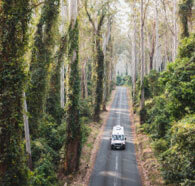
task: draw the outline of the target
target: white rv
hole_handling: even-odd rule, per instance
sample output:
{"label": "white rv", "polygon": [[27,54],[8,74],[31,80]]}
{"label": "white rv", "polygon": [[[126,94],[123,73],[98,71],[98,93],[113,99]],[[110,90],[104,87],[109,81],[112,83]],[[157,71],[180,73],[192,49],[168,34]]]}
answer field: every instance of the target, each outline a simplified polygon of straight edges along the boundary
{"label": "white rv", "polygon": [[124,127],[120,126],[121,125],[117,125],[113,127],[111,138],[111,147],[112,151],[114,149],[122,149],[124,150],[126,145],[126,143],[125,145],[126,139],[124,133]]}

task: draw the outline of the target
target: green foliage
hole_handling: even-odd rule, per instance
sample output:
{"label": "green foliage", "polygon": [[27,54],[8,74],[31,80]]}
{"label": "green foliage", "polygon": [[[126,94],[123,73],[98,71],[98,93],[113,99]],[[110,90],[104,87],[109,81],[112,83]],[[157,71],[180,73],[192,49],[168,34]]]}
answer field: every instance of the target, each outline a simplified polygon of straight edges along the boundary
{"label": "green foliage", "polygon": [[147,99],[151,98],[155,96],[160,96],[158,95],[162,94],[164,87],[159,79],[160,75],[160,73],[159,73],[154,70],[152,70],[148,75],[144,77],[144,89],[145,99]]}
{"label": "green foliage", "polygon": [[158,138],[157,139],[164,137],[167,131],[170,127],[170,124],[169,124],[171,121],[170,113],[167,107],[168,102],[167,101],[165,98],[161,97],[155,97],[153,101],[147,104],[146,105],[144,109],[145,110],[145,114],[144,118],[142,115],[142,118],[146,119],[142,122],[146,122],[149,126],[150,129],[149,132],[150,133],[152,138],[154,139]]}
{"label": "green foliage", "polygon": [[194,157],[195,151],[194,147],[195,145],[195,115],[188,115],[180,121],[177,121],[179,122],[173,124],[173,126],[170,131],[171,139],[171,144],[168,150],[167,150],[161,154],[161,159],[163,167],[163,171],[165,178],[171,182],[185,183],[186,182],[190,185],[195,179],[195,167],[194,169],[195,161]]}
{"label": "green foliage", "polygon": [[66,132],[66,125],[67,124],[63,123],[60,125],[56,123],[54,119],[50,116],[46,116],[44,121],[39,125],[38,133],[40,134],[40,138],[35,139],[37,140],[32,141],[32,160],[34,164],[34,168],[33,175],[31,179],[32,185],[56,185],[57,183],[57,170],[59,165],[60,159],[60,152],[65,142]]}
{"label": "green foliage", "polygon": [[190,34],[192,35],[188,38],[184,38],[181,42],[179,48],[178,58],[189,58],[194,57],[194,53],[195,53],[194,49],[195,43],[195,34]]}
{"label": "green foliage", "polygon": [[181,41],[178,57],[175,62],[170,64],[165,72],[160,73],[152,72],[145,78],[145,87],[147,100],[144,108],[141,112],[143,121],[145,123],[142,127],[143,131],[150,135],[150,136],[153,141],[152,145],[158,158],[162,165],[162,170],[164,177],[167,181],[167,183],[175,183],[183,185],[193,185],[195,178],[195,161],[194,156],[195,152],[194,148],[195,144],[195,93],[195,56],[194,52],[195,44],[195,35],[190,35],[192,36]]}
{"label": "green foliage", "polygon": [[26,160],[24,152],[24,146],[22,137],[23,135],[23,117],[22,113],[23,109],[23,101],[22,96],[25,89],[26,74],[25,69],[26,64],[24,59],[24,55],[27,49],[28,43],[28,35],[27,33],[29,20],[31,15],[30,4],[30,0],[22,0],[12,1],[2,0],[0,3],[0,185],[7,186],[13,186],[11,185],[20,186],[18,185],[24,186],[28,185],[28,180],[29,176],[28,171],[26,165]]}
{"label": "green foliage", "polygon": [[81,126],[82,140],[82,145],[86,143],[88,137],[91,131],[91,130],[87,125],[88,121],[89,123],[88,118],[84,117],[82,117],[81,120]]}
{"label": "green foliage", "polygon": [[52,163],[52,158],[51,158],[48,156],[44,157],[42,157],[42,159],[38,162],[34,171],[33,174],[32,178],[31,183],[32,186],[56,186],[57,184],[57,177],[54,166]]}
{"label": "green foliage", "polygon": [[80,117],[83,117],[92,118],[92,109],[93,109],[91,104],[90,106],[90,97],[87,99],[81,99],[80,98],[79,103]]}
{"label": "green foliage", "polygon": [[162,138],[160,138],[160,139],[155,141],[152,143],[152,147],[154,148],[156,154],[159,155],[162,153],[163,153],[168,149],[168,145],[169,145],[167,140],[166,140]]}
{"label": "green foliage", "polygon": [[131,76],[125,75],[127,76],[119,76],[118,74],[116,81],[116,85],[119,86],[127,85],[130,86],[131,84]]}

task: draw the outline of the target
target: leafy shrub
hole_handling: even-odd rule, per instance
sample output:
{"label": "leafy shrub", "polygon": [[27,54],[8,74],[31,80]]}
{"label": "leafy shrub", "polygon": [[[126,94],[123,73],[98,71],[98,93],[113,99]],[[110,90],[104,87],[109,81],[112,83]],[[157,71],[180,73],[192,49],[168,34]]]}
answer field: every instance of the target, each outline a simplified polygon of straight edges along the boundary
{"label": "leafy shrub", "polygon": [[51,185],[56,185],[57,183],[57,178],[56,174],[60,159],[60,151],[65,141],[66,133],[66,123],[61,123],[63,124],[59,125],[55,122],[54,118],[48,115],[47,115],[44,120],[40,124],[38,129],[40,136],[40,137],[32,141],[32,155],[33,165],[34,169],[32,179],[31,178],[32,185],[38,185],[42,186]]}
{"label": "leafy shrub", "polygon": [[34,186],[55,186],[57,182],[57,176],[55,172],[55,169],[52,163],[52,159],[48,156],[47,155],[41,159],[40,160],[37,164],[37,165],[33,173],[32,180],[31,179],[31,184]]}
{"label": "leafy shrub", "polygon": [[79,105],[80,115],[81,117],[85,117],[92,118],[92,112],[93,114],[92,110],[92,106],[90,104],[90,98],[91,100],[90,96],[88,99],[80,99],[79,101]]}
{"label": "leafy shrub", "polygon": [[87,126],[88,120],[88,118],[84,117],[82,118],[81,119],[81,125],[82,139],[82,144],[86,143],[88,137],[91,131],[91,129]]}
{"label": "leafy shrub", "polygon": [[194,54],[195,50],[194,52],[195,42],[195,34],[192,34],[190,37],[186,38],[185,38],[182,40],[180,45],[179,48],[178,58],[191,58]]}
{"label": "leafy shrub", "polygon": [[146,77],[145,75],[144,82],[144,89],[145,99],[147,99],[152,98],[152,97],[161,95],[163,92],[164,88],[163,84],[159,81],[161,74],[158,72],[154,70],[152,70]]}
{"label": "leafy shrub", "polygon": [[152,143],[152,147],[154,148],[156,154],[158,155],[162,153],[167,150],[168,146],[168,141],[162,138],[160,138],[160,139],[155,141]]}
{"label": "leafy shrub", "polygon": [[[155,97],[153,101],[154,102],[150,104],[153,106],[149,109],[147,111],[146,123],[149,125],[150,125],[150,134],[153,139],[157,138],[161,138],[165,136],[166,132],[170,127],[169,122],[170,124],[171,119],[169,111],[167,107],[167,102],[165,98],[163,97]],[[146,107],[147,109],[147,106]]]}
{"label": "leafy shrub", "polygon": [[194,179],[195,181],[195,161],[194,157],[195,151],[195,115],[190,115],[185,117],[185,118],[178,122],[173,124],[173,127],[170,129],[171,133],[171,143],[170,148],[161,155],[162,159],[161,160],[163,167],[163,172],[166,179],[170,182],[174,182],[183,183],[188,182],[189,184],[193,182]]}

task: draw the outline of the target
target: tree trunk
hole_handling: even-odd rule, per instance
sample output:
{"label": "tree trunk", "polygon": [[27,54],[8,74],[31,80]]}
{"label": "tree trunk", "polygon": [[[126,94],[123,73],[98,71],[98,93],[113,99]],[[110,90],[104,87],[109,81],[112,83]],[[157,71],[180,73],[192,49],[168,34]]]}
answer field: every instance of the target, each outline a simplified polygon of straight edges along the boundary
{"label": "tree trunk", "polygon": [[177,43],[177,33],[176,20],[177,22],[176,18],[177,20],[176,15],[177,17],[176,12],[176,0],[174,0],[173,13],[174,19],[173,17],[174,21],[174,28],[173,43],[173,61],[175,61],[176,57],[176,53],[177,45],[176,47]]}
{"label": "tree trunk", "polygon": [[65,161],[64,165],[65,173],[68,174],[78,170],[81,151],[81,128],[79,112],[79,105],[80,87],[79,64],[78,60],[79,60],[78,56],[79,52],[79,28],[77,15],[78,13],[78,4],[77,0],[72,0],[70,3],[70,22],[68,36],[69,41],[68,39],[69,44],[68,49],[68,61],[67,80],[66,78],[67,84],[67,98],[66,105],[67,111],[66,109],[67,115],[66,119],[67,125],[67,131],[66,129],[67,135],[65,145]]}
{"label": "tree trunk", "polygon": [[144,87],[143,83],[144,79],[145,66],[144,55],[144,23],[143,8],[143,0],[141,0],[141,101],[140,105],[141,109],[142,110],[144,106]]}
{"label": "tree trunk", "polygon": [[61,65],[60,72],[60,105],[63,110],[64,108],[64,97],[65,92],[64,89],[65,91],[64,87],[65,89],[64,84],[65,79],[64,76],[65,74],[64,69],[65,71],[64,64],[64,59]]}
{"label": "tree trunk", "polygon": [[94,121],[98,122],[100,119],[100,110],[102,102],[103,96],[103,84],[104,68],[104,56],[103,52],[101,48],[101,38],[100,34],[97,34],[96,43],[97,59],[97,65],[96,69],[97,75],[96,92],[95,99],[94,118]]}
{"label": "tree trunk", "polygon": [[23,112],[24,128],[25,134],[26,150],[28,163],[28,167],[32,170],[32,160],[31,151],[30,138],[29,125],[28,121],[28,117],[27,113],[28,113],[27,107],[26,98],[25,92],[23,92],[23,108],[24,112]]}
{"label": "tree trunk", "polygon": [[181,25],[180,23],[181,31],[181,38],[188,37],[189,37],[189,31],[188,24],[189,18],[190,18],[192,14],[193,0],[181,0],[181,3],[179,5],[179,11],[180,19]]}
{"label": "tree trunk", "polygon": [[82,99],[84,99],[88,97],[88,90],[87,85],[86,70],[86,62],[85,60],[82,64],[81,71],[82,72],[81,79],[81,95]]}
{"label": "tree trunk", "polygon": [[31,134],[34,138],[38,135],[37,130],[38,126],[41,122],[44,116],[46,109],[46,103],[49,92],[49,88],[51,76],[49,69],[51,65],[54,60],[53,53],[55,45],[53,32],[55,31],[55,25],[57,21],[59,5],[59,1],[47,0],[43,6],[40,20],[37,26],[37,30],[34,38],[35,42],[34,47],[32,51],[32,56],[29,73],[31,77],[30,81],[30,85],[26,92],[27,98],[28,110],[30,114],[29,121]]}
{"label": "tree trunk", "polygon": [[28,171],[26,165],[26,160],[23,147],[23,93],[25,88],[26,76],[25,68],[26,64],[24,57],[28,47],[28,27],[31,14],[30,5],[30,0],[22,0],[12,1],[2,0],[0,17],[0,86],[0,185],[17,185],[24,186],[28,185]]}
{"label": "tree trunk", "polygon": [[108,21],[107,27],[107,31],[105,36],[104,38],[103,45],[102,49],[103,47],[103,52],[105,60],[104,75],[104,86],[103,101],[103,111],[106,111],[106,104],[108,96],[109,82],[108,84],[109,78],[109,61],[108,57],[109,57],[107,53],[108,49],[108,45],[110,40],[111,32],[111,17]]}
{"label": "tree trunk", "polygon": [[[136,26],[135,13],[133,16],[133,31],[132,46],[132,55],[133,71],[133,97],[135,97],[136,93],[136,75],[137,69],[136,71],[137,67],[137,63],[136,48]],[[133,9],[135,9],[135,0],[133,4]]]}

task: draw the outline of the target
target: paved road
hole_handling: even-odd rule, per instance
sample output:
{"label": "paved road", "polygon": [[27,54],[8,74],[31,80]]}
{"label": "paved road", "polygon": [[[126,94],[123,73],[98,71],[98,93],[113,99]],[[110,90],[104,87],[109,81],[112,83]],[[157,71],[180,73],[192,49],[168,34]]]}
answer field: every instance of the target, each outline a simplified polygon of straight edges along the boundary
{"label": "paved road", "polygon": [[[132,140],[132,133],[130,128],[129,109],[127,97],[126,93],[127,89],[124,87],[117,87],[117,89],[113,103],[111,109],[110,114],[105,127],[100,146],[97,156],[95,164],[94,169],[91,176],[89,185],[92,186],[141,186],[141,182],[137,166],[133,141]],[[110,150],[110,138],[112,129],[115,124],[119,124],[124,126],[125,134],[127,138],[126,145],[126,150]]]}

